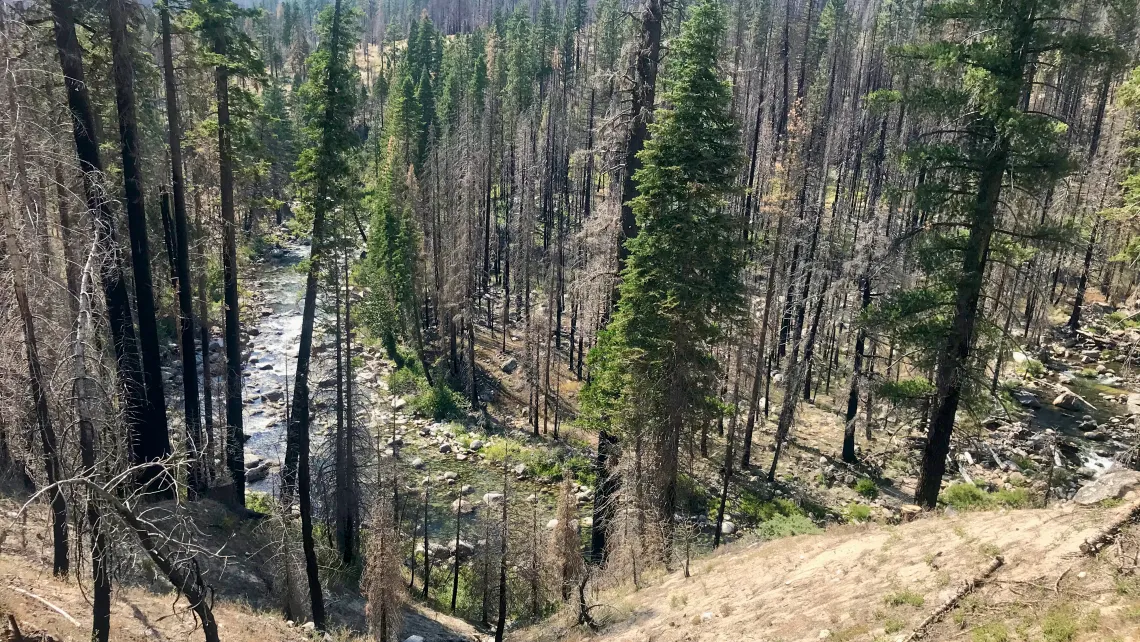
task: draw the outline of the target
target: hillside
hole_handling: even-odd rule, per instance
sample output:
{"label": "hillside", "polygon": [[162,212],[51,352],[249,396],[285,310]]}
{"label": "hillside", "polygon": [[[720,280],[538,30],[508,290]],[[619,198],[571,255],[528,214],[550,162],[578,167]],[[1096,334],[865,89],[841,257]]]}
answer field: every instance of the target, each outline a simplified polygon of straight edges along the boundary
{"label": "hillside", "polygon": [[[1005,564],[926,632],[922,640],[1023,641],[1140,640],[1140,579],[1135,573],[1140,547],[1140,526],[1128,526],[1115,543],[1095,558],[1081,554],[1081,543],[1138,506],[1133,499],[1126,504],[1086,508],[1071,504],[1049,509],[941,514],[898,525],[873,524],[836,526],[822,533],[767,542],[740,540],[692,563],[690,578],[678,573],[644,577],[641,589],[611,589],[592,598],[592,614],[604,626],[598,634],[569,623],[570,613],[561,613],[540,625],[509,634],[507,639],[525,642],[596,639],[608,642],[665,642],[734,640],[905,640],[918,625],[1000,555]],[[0,612],[14,616],[26,634],[42,630],[61,641],[85,639],[89,609],[84,592],[73,582],[58,581],[49,574],[50,558],[37,549],[44,541],[30,533],[25,551],[12,536],[0,559]],[[138,585],[116,590],[112,614],[113,640],[199,640],[194,621],[158,583],[150,587]],[[233,594],[219,595],[215,608],[225,640],[363,640],[342,629],[320,638],[249,599],[234,599]],[[462,622],[416,605],[409,610],[401,639],[418,634],[427,642],[487,639]],[[240,555],[229,572],[236,575],[257,571]]]}
{"label": "hillside", "polygon": [[[1135,574],[1140,528],[1125,529],[1119,543],[1093,558],[1080,554],[1080,544],[1130,507],[1082,508],[1070,504],[1060,508],[941,515],[895,526],[874,524],[839,526],[822,533],[763,543],[740,541],[692,564],[690,578],[678,572],[660,578],[639,590],[605,592],[595,600],[594,616],[609,623],[596,638],[608,642],[852,640],[903,640],[967,581],[981,574],[998,554],[1005,562],[989,579],[928,631],[923,639],[993,642],[1008,640],[1140,640],[1140,579]],[[542,627],[523,632],[518,639],[532,641],[591,639],[582,627]]]}

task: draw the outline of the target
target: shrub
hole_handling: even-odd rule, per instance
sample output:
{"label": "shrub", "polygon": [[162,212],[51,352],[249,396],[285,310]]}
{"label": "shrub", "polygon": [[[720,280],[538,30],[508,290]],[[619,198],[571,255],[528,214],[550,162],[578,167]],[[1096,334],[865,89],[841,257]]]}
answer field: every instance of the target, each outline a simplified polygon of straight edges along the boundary
{"label": "shrub", "polygon": [[763,539],[774,539],[799,535],[817,533],[821,530],[806,516],[801,514],[792,516],[779,515],[760,524],[756,531]]}
{"label": "shrub", "polygon": [[865,505],[853,503],[846,508],[846,516],[849,521],[857,523],[869,521],[871,516],[871,508]]}
{"label": "shrub", "polygon": [[1028,375],[1039,378],[1045,374],[1045,368],[1041,361],[1030,359],[1025,362],[1025,370]]}
{"label": "shrub", "polygon": [[735,511],[753,523],[759,523],[767,521],[779,516],[799,516],[805,513],[792,501],[780,498],[769,501],[764,500],[754,493],[745,490],[741,496]]}
{"label": "shrub", "polygon": [[412,408],[419,414],[425,417],[429,417],[437,421],[452,421],[464,419],[464,413],[461,407],[461,399],[457,393],[440,384],[416,394],[411,401]]}
{"label": "shrub", "polygon": [[390,374],[388,380],[389,389],[393,394],[401,396],[418,394],[425,383],[411,368],[399,368]]}
{"label": "shrub", "polygon": [[984,508],[989,504],[987,493],[973,484],[959,483],[950,486],[943,492],[940,499],[943,503],[953,507],[958,510],[970,510]]}
{"label": "shrub", "polygon": [[874,481],[869,478],[860,478],[855,484],[854,489],[858,494],[869,499],[874,499],[878,497],[879,490]]}

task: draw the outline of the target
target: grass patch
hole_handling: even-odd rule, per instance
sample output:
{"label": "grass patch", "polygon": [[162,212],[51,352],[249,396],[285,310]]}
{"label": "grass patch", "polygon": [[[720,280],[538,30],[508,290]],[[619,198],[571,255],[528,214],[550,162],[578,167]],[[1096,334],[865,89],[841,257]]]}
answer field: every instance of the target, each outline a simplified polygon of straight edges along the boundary
{"label": "grass patch", "polygon": [[1023,508],[1031,506],[1034,498],[1030,491],[1025,488],[1004,489],[993,492],[988,492],[974,484],[958,483],[950,486],[943,492],[939,499],[941,503],[952,507],[959,511],[982,510],[996,508]]}
{"label": "grass patch", "polygon": [[871,507],[864,505],[855,503],[851,503],[845,510],[845,514],[848,520],[853,523],[860,523],[870,521],[871,513]]}
{"label": "grass patch", "polygon": [[889,635],[902,631],[905,627],[905,621],[900,618],[894,617],[890,617],[883,622],[884,632]]}
{"label": "grass patch", "polygon": [[806,515],[799,514],[788,516],[780,515],[762,523],[757,528],[757,533],[763,538],[768,540],[805,534],[811,534],[820,532],[819,527]]}
{"label": "grass patch", "polygon": [[1042,635],[1045,642],[1070,642],[1075,638],[1080,628],[1080,623],[1074,608],[1068,605],[1061,605],[1052,608],[1047,612],[1042,622]]}
{"label": "grass patch", "polygon": [[970,634],[970,638],[972,642],[1009,642],[1010,638],[1010,633],[1008,628],[1004,623],[998,622],[991,622],[980,626],[973,629]]}
{"label": "grass patch", "polygon": [[909,606],[920,607],[924,605],[925,601],[924,597],[920,594],[912,590],[904,589],[887,595],[884,599],[885,603],[890,606]]}

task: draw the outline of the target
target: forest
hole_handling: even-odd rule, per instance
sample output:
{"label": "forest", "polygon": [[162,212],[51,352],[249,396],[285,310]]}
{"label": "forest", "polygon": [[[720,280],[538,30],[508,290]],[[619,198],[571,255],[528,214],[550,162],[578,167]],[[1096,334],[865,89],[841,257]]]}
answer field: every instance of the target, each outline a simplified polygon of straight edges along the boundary
{"label": "forest", "polygon": [[676,568],[729,542],[816,532],[832,523],[900,520],[965,506],[1030,508],[1070,499],[1085,483],[1140,463],[1140,375],[1133,373],[1140,341],[1140,7],[1131,0],[158,0],[1,0],[0,145],[0,490],[7,515],[0,546],[17,548],[83,591],[92,640],[121,639],[111,621],[118,590],[161,582],[206,641],[229,639],[214,599],[243,600],[330,639],[404,640],[411,607],[450,613],[497,641],[562,612],[587,629],[604,624],[603,592]]}

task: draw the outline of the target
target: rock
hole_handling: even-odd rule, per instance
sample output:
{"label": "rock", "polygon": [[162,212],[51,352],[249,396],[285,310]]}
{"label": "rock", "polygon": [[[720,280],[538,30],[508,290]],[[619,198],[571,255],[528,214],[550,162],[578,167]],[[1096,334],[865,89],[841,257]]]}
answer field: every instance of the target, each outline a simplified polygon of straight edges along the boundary
{"label": "rock", "polygon": [[1011,355],[1015,363],[1020,364],[1024,363],[1028,361],[1028,357],[1023,353],[1018,351],[1014,351]]}
{"label": "rock", "polygon": [[1140,415],[1140,393],[1131,393],[1127,396],[1126,405],[1128,414],[1133,415]]}
{"label": "rock", "polygon": [[711,621],[715,615],[710,612],[703,612],[700,617],[700,620],[703,622]]}
{"label": "rock", "polygon": [[520,463],[513,467],[513,472],[517,475],[521,476],[521,475],[525,474],[526,470],[526,464]]}
{"label": "rock", "polygon": [[425,466],[423,459],[416,457],[411,462],[411,466],[415,469],[423,469]]}
{"label": "rock", "polygon": [[391,407],[395,410],[403,408],[406,404],[406,400],[400,397],[395,397],[391,403]]}
{"label": "rock", "polygon": [[823,639],[829,638],[831,635],[831,631],[827,629],[822,629],[819,633],[818,638],[822,640]]}
{"label": "rock", "polygon": [[282,390],[278,389],[279,390],[273,390],[264,394],[263,399],[270,402],[279,402],[283,400],[284,394]]}
{"label": "rock", "polygon": [[471,442],[469,446],[470,450],[480,450],[484,445],[481,440],[476,439]]}
{"label": "rock", "polygon": [[483,495],[483,502],[488,505],[496,504],[502,501],[504,497],[502,493],[494,492],[490,492]]}
{"label": "rock", "polygon": [[517,368],[517,360],[513,358],[509,358],[500,365],[502,371],[507,374],[512,374]]}
{"label": "rock", "polygon": [[454,480],[458,479],[458,474],[453,471],[447,471],[442,474],[442,479],[447,480]]}
{"label": "rock", "polygon": [[[260,309],[260,316],[265,317],[273,315],[273,309],[270,307],[264,307]],[[307,622],[306,626],[309,624]]]}
{"label": "rock", "polygon": [[559,520],[555,519],[552,519],[547,522],[546,527],[547,530],[554,530],[559,525]]}
{"label": "rock", "polygon": [[1067,410],[1078,412],[1082,412],[1091,409],[1088,404],[1071,392],[1067,391],[1057,396],[1053,401],[1051,405]]}
{"label": "rock", "polygon": [[403,642],[425,642],[425,640],[422,636],[418,635],[412,635],[406,638],[405,638]]}
{"label": "rock", "polygon": [[1128,470],[1112,470],[1099,478],[1082,486],[1073,498],[1074,502],[1080,505],[1088,505],[1095,504],[1107,499],[1119,499],[1132,490],[1140,489],[1140,471]]}
{"label": "rock", "polygon": [[723,521],[721,525],[721,535],[731,535],[735,532],[736,528],[734,523],[729,521]]}
{"label": "rock", "polygon": [[1084,434],[1085,438],[1092,441],[1101,442],[1107,441],[1109,438],[1108,434],[1102,431],[1098,430],[1093,430]]}
{"label": "rock", "polygon": [[439,446],[439,452],[442,454],[447,454],[452,452],[452,446],[448,443],[444,443]]}
{"label": "rock", "polygon": [[463,485],[460,490],[461,494],[466,495],[471,494],[474,490],[471,485]]}
{"label": "rock", "polygon": [[263,457],[250,453],[246,453],[244,456],[244,467],[247,469],[254,468],[261,464],[264,459]]}
{"label": "rock", "polygon": [[1011,390],[1011,395],[1022,407],[1033,408],[1040,408],[1041,404],[1036,395],[1029,391],[1021,388]]}
{"label": "rock", "polygon": [[311,621],[303,623],[301,627],[305,632],[310,632],[315,630],[315,623]]}
{"label": "rock", "polygon": [[269,462],[264,462],[255,468],[247,469],[245,473],[245,481],[250,483],[264,480],[268,477],[270,466]]}

